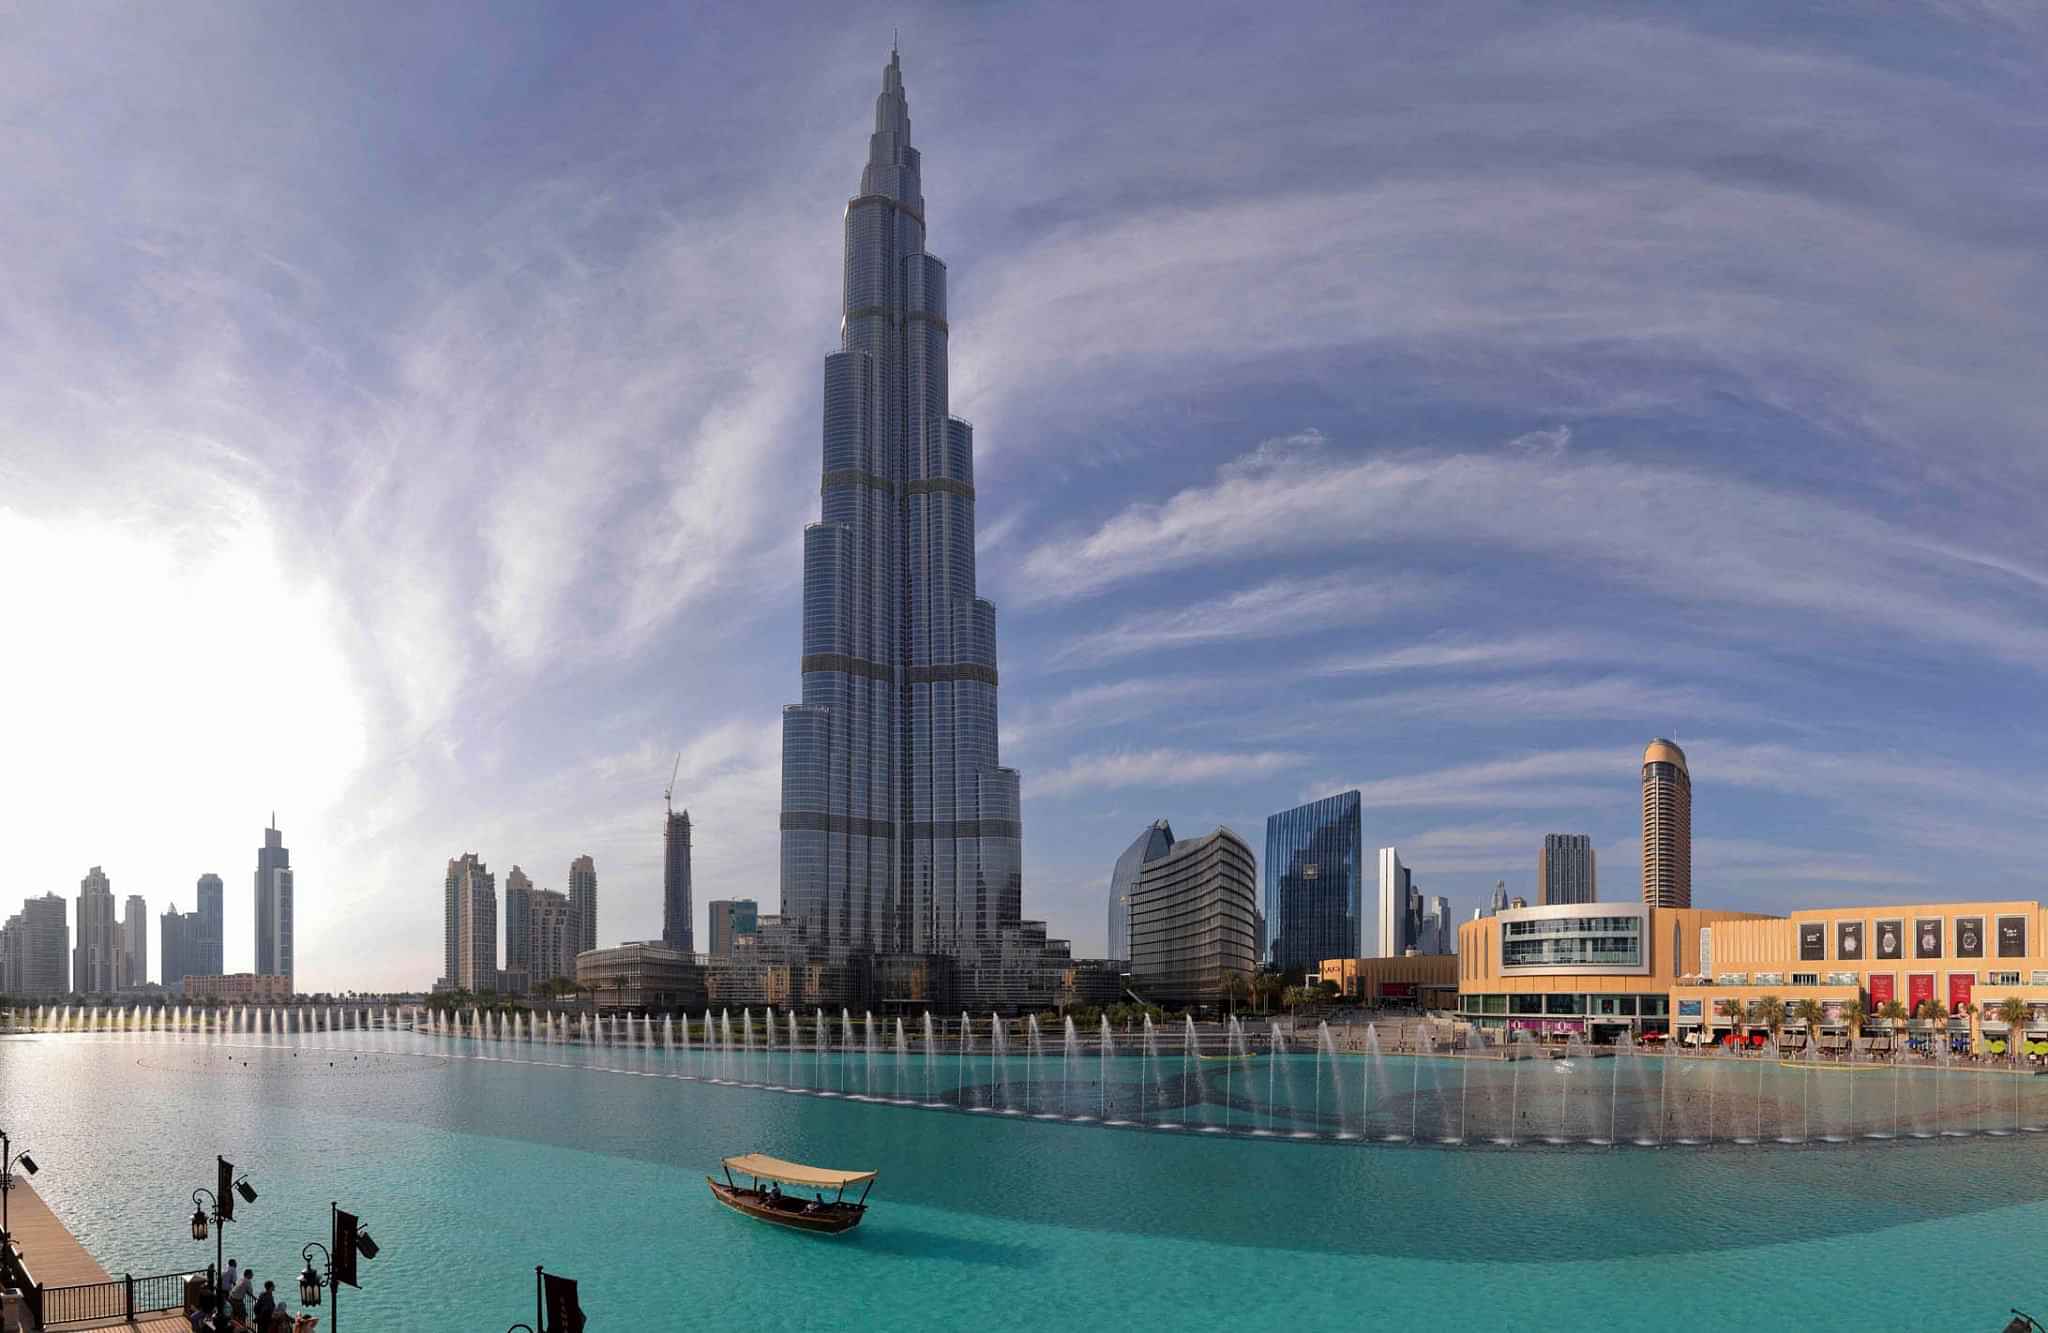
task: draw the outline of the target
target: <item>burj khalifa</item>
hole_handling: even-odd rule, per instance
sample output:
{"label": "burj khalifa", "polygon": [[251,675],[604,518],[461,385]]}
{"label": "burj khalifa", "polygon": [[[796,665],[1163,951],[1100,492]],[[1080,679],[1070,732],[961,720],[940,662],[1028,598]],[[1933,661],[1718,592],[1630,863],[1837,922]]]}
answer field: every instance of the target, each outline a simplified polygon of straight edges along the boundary
{"label": "burj khalifa", "polygon": [[850,954],[945,955],[970,966],[1043,949],[1043,926],[1021,922],[1021,829],[1018,774],[998,758],[996,609],[976,592],[973,431],[949,412],[946,265],[925,250],[925,208],[899,54],[891,51],[859,191],[845,206],[842,347],[824,360],[821,519],[805,528],[801,703],[784,708],[780,886],[783,917],[807,949]]}

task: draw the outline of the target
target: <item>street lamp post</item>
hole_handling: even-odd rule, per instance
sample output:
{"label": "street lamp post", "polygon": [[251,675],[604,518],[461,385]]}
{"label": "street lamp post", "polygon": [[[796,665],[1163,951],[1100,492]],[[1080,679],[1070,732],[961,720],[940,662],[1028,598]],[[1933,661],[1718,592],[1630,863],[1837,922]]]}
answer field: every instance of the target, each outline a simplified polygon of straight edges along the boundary
{"label": "street lamp post", "polygon": [[13,1186],[13,1168],[18,1163],[26,1174],[32,1176],[40,1170],[26,1148],[17,1155],[12,1153],[10,1139],[4,1131],[0,1131],[0,1247],[6,1246],[11,1240],[7,1209],[7,1198]]}
{"label": "street lamp post", "polygon": [[213,1270],[213,1287],[224,1300],[227,1293],[220,1289],[223,1272],[224,1224],[233,1220],[233,1199],[238,1194],[245,1203],[253,1203],[258,1195],[245,1176],[236,1177],[232,1163],[217,1157],[217,1186],[215,1190],[195,1189],[192,1196],[195,1207],[190,1223],[193,1240],[203,1242],[208,1236],[210,1219],[216,1241],[216,1263]]}
{"label": "street lamp post", "polygon": [[[339,1333],[339,1289],[341,1285],[358,1286],[355,1261],[357,1257],[374,1259],[381,1249],[367,1231],[361,1228],[355,1215],[338,1210],[338,1203],[331,1202],[330,1245],[309,1242],[301,1249],[305,1267],[298,1280],[302,1307],[315,1308],[320,1305],[322,1288],[333,1291],[332,1329]],[[321,1255],[321,1269],[316,1269],[313,1260],[315,1250]]]}

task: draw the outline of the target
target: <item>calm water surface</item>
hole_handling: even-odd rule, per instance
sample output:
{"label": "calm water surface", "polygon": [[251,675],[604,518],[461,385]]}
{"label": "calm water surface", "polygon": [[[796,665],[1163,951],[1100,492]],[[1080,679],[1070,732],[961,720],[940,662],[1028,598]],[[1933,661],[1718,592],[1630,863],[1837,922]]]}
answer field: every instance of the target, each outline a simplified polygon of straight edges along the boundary
{"label": "calm water surface", "polygon": [[[534,1264],[578,1278],[593,1329],[758,1327],[838,1317],[887,1328],[1321,1328],[1344,1322],[1398,1328],[2001,1329],[2009,1305],[2048,1311],[2048,1283],[2024,1257],[2048,1225],[2048,1135],[1817,1147],[1502,1152],[1209,1137],[896,1107],[651,1076],[686,1068],[669,1054],[526,1047],[373,1032],[291,1038],[32,1037],[0,1040],[0,1123],[39,1158],[38,1188],[112,1272],[156,1273],[205,1265],[214,1247],[189,1240],[190,1196],[221,1152],[249,1174],[261,1195],[227,1231],[227,1252],[289,1288],[305,1241],[325,1238],[329,1199],[360,1212],[384,1249],[343,1300],[344,1329],[497,1329],[531,1317]],[[824,1241],[749,1223],[713,1205],[702,1180],[722,1155],[747,1150],[882,1172],[868,1221],[848,1238]]]}

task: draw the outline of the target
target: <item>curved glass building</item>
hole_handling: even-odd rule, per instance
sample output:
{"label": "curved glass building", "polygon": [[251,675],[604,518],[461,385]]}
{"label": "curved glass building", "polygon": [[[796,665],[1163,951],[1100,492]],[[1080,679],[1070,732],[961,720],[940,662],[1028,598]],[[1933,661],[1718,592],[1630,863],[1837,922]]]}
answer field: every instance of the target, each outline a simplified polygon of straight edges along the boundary
{"label": "curved glass building", "polygon": [[802,945],[838,954],[895,952],[979,958],[1021,939],[1021,833],[1018,774],[998,763],[996,611],[976,594],[973,436],[970,424],[949,414],[946,266],[926,251],[921,171],[896,52],[883,74],[861,187],[845,209],[842,347],[824,362],[821,520],[805,528],[801,703],[784,709],[780,887],[782,912]]}
{"label": "curved glass building", "polygon": [[1265,888],[1268,964],[1278,970],[1316,969],[1323,960],[1362,955],[1362,821],[1360,793],[1356,789],[1269,816],[1266,831]]}
{"label": "curved glass building", "polygon": [[1107,916],[1107,959],[1129,962],[1130,958],[1130,901],[1143,866],[1166,855],[1172,847],[1173,835],[1169,821],[1161,819],[1149,826],[1116,861],[1111,880]]}

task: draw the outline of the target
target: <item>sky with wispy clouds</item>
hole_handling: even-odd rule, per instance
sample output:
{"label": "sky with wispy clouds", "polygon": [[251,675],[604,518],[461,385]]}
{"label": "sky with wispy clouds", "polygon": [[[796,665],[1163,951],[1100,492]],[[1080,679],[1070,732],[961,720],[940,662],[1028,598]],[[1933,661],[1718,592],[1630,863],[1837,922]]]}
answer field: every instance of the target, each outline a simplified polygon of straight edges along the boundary
{"label": "sky with wispy clouds", "polygon": [[1367,847],[1394,846],[1464,917],[1499,878],[1528,893],[1543,832],[1592,833],[1607,896],[1637,892],[1637,763],[1650,735],[1677,735],[1695,773],[1696,901],[1741,908],[2041,894],[2048,855],[2048,268],[2048,24],[2032,4],[1925,5],[647,6],[24,5],[0,13],[0,734],[11,893],[74,892],[92,864],[160,912],[210,870],[228,880],[229,967],[249,965],[253,852],[274,807],[298,868],[299,978],[307,989],[425,986],[439,969],[442,867],[464,850],[559,889],[576,854],[597,858],[606,940],[658,934],[661,793],[679,750],[678,798],[694,815],[697,899],[776,898],[779,706],[796,700],[801,528],[816,516],[821,357],[837,345],[841,206],[855,190],[890,30],[899,26],[934,250],[950,266],[954,410],[977,423],[981,587],[1001,608],[1003,759],[1024,773],[1027,911],[1095,955],[1113,859],[1155,817],[1190,835],[1226,823],[1262,849],[1266,813],[1353,786],[1365,796]]}

